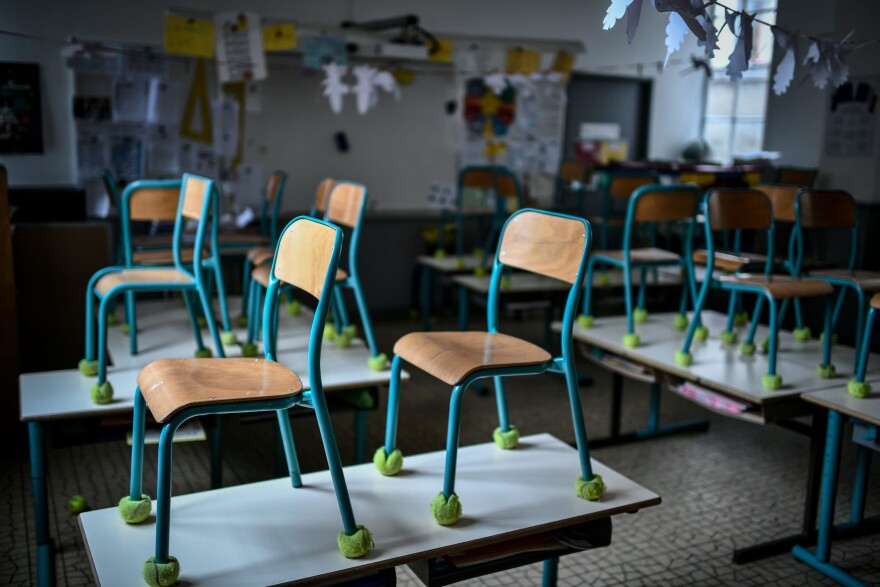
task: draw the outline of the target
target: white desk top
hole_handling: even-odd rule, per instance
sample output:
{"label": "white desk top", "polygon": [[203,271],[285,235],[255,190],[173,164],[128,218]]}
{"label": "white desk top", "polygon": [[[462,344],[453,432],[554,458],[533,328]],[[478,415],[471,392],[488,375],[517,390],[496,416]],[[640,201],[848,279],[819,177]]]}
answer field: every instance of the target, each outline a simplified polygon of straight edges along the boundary
{"label": "white desk top", "polygon": [[[463,273],[472,272],[480,265],[481,257],[476,255],[464,255],[459,258],[453,253],[447,253],[447,257],[439,258],[433,256],[423,255],[417,258],[418,263],[426,266],[436,271],[444,273]],[[486,257],[486,266],[491,268],[494,258],[494,253],[489,253]],[[459,260],[461,263],[460,267],[458,264]]]}
{"label": "white desk top", "polygon": [[[349,575],[401,565],[416,560],[633,511],[661,503],[657,495],[593,460],[594,471],[603,476],[608,488],[603,502],[589,502],[576,497],[573,486],[579,470],[577,451],[546,433],[522,438],[519,450],[501,451],[492,443],[462,448],[459,452],[456,491],[462,500],[464,516],[454,527],[443,527],[433,522],[428,505],[442,488],[444,451],[407,457],[404,471],[396,477],[381,477],[370,463],[344,469],[356,519],[372,531],[376,547],[363,559],[344,559],[337,549],[336,536],[342,527],[328,471],[304,475],[304,488],[292,489],[288,478],[181,496],[172,498],[170,553],[180,561],[182,584],[219,586],[264,585],[327,581]],[[84,513],[79,518],[90,559],[100,586],[139,585],[143,562],[154,553],[155,522],[127,527],[114,508]]]}
{"label": "white desk top", "polygon": [[[511,293],[515,294],[549,292],[562,292],[570,290],[571,284],[554,278],[528,272],[514,272],[510,277],[510,284],[500,289],[501,293]],[[458,275],[451,278],[455,283],[475,292],[488,295],[490,280],[489,276],[479,277],[472,275]],[[623,272],[611,270],[607,272],[608,282],[599,284],[599,271],[594,274],[594,288],[598,289],[623,287]],[[655,281],[652,272],[648,271],[648,285],[681,285],[681,277],[671,272],[658,272],[658,277]],[[633,271],[633,285],[640,285],[640,271]]]}
{"label": "white desk top", "polygon": [[880,386],[880,380],[876,379],[872,381],[868,378],[875,390],[866,398],[859,399],[852,396],[847,392],[846,385],[820,391],[804,394],[802,397],[805,401],[838,411],[845,415],[856,418],[874,425],[880,426],[880,391],[876,391]]}
{"label": "white desk top", "polygon": [[[191,357],[196,347],[185,309],[178,301],[138,303],[140,354],[130,356],[128,337],[122,334],[120,328],[112,328],[108,333],[108,348],[113,359],[120,357],[122,365],[108,368],[108,379],[114,387],[114,399],[110,404],[98,405],[91,401],[89,391],[96,378],[85,378],[77,369],[49,372],[22,374],[20,378],[20,417],[22,421],[60,419],[128,412],[132,411],[137,375],[142,367],[159,358]],[[321,361],[324,389],[328,391],[388,384],[391,371],[373,372],[367,364],[370,354],[363,340],[354,339],[348,348],[338,349],[332,341],[323,341]],[[310,387],[308,367],[308,337],[312,313],[304,307],[300,317],[289,317],[282,307],[280,311],[277,361],[293,370],[301,379],[306,389]],[[239,345],[225,346],[227,357],[241,356]],[[213,348],[206,329],[203,333],[206,345]],[[405,381],[410,376],[404,370],[401,375]],[[246,337],[239,331],[240,340]]]}
{"label": "white desk top", "polygon": [[[646,323],[636,325],[636,332],[641,336],[641,345],[635,348],[627,348],[621,343],[626,330],[626,316],[598,317],[590,330],[575,326],[573,337],[577,340],[613,353],[633,361],[741,398],[758,405],[797,396],[805,392],[834,387],[846,382],[852,374],[852,364],[844,361],[842,356],[847,349],[840,344],[833,347],[832,360],[838,368],[838,375],[831,379],[820,378],[815,371],[821,357],[818,347],[809,343],[802,349],[782,346],[777,358],[777,371],[783,378],[783,388],[775,391],[765,390],[760,380],[767,371],[767,356],[759,352],[750,357],[741,357],[737,345],[725,345],[717,338],[726,323],[726,316],[718,312],[703,311],[703,322],[711,329],[708,341],[694,343],[692,347],[693,363],[688,367],[679,366],[674,360],[675,352],[680,350],[686,333],[672,328],[673,313],[650,314]],[[553,329],[559,331],[559,323],[554,323]]]}

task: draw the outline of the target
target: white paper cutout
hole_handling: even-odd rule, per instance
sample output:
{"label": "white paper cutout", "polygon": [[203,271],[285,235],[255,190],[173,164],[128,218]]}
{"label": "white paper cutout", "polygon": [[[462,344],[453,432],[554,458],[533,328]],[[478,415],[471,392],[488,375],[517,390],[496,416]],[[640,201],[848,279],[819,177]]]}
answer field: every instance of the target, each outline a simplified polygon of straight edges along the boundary
{"label": "white paper cutout", "polygon": [[667,48],[667,52],[664,62],[664,68],[668,64],[668,60],[672,54],[680,49],[688,32],[688,28],[681,16],[676,12],[670,12],[666,29],[666,39],[665,43]]}
{"label": "white paper cutout", "polygon": [[823,47],[819,46],[821,42],[817,41],[812,43],[804,60],[804,65],[810,64],[809,73],[816,87],[820,89],[824,89],[831,74],[826,55],[824,55]]}
{"label": "white paper cutout", "polygon": [[777,27],[773,27],[773,31],[775,39],[780,48],[784,50],[785,54],[777,66],[776,70],[773,77],[773,91],[778,96],[784,94],[787,90],[793,78],[795,69],[796,57],[796,44],[788,32]]}
{"label": "white paper cutout", "polygon": [[697,17],[698,22],[700,23],[704,30],[706,35],[706,39],[697,41],[698,46],[703,47],[706,59],[714,59],[715,51],[719,49],[718,40],[718,31],[715,26],[712,18],[707,15],[702,15]]}
{"label": "white paper cutout", "polygon": [[484,77],[484,82],[496,95],[500,95],[506,88],[508,84],[506,75],[500,73],[494,73]]}
{"label": "white paper cutout", "polygon": [[612,28],[618,20],[622,18],[633,0],[612,0],[606,11],[606,14],[603,20],[603,29],[608,30]]}
{"label": "white paper cutout", "polygon": [[342,111],[343,101],[343,97],[351,91],[351,87],[342,81],[342,77],[347,73],[348,67],[344,65],[339,65],[334,63],[330,63],[323,66],[325,77],[321,84],[323,88],[323,95],[329,99],[330,105],[333,112],[338,114]]}
{"label": "white paper cutout", "polygon": [[[400,87],[393,75],[389,72],[385,71],[380,71],[373,77],[373,82],[375,86],[382,89],[386,92],[392,94],[396,100],[400,100]],[[378,98],[377,94],[374,93],[373,99],[374,103]]]}
{"label": "white paper cutout", "polygon": [[682,20],[696,37],[700,40],[706,41],[706,34],[704,28],[697,20],[697,16],[707,16],[706,10],[702,2],[692,2],[689,0],[655,0],[655,7],[660,12],[673,12],[678,14]]}
{"label": "white paper cutout", "polygon": [[398,84],[391,73],[386,71],[380,71],[376,68],[368,65],[359,65],[354,67],[353,73],[357,81],[352,89],[356,97],[357,111],[362,115],[378,103],[378,87],[389,93],[393,94],[395,98],[399,100],[400,93]]}

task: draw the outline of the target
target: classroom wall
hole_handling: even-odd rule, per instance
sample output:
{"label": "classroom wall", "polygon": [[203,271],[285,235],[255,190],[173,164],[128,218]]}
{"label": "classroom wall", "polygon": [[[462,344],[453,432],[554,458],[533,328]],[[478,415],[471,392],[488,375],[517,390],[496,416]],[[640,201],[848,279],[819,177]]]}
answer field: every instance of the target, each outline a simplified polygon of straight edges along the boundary
{"label": "classroom wall", "polygon": [[[280,167],[290,171],[285,209],[301,209],[309,203],[316,180],[330,174],[366,182],[379,209],[421,209],[429,181],[453,178],[457,148],[457,121],[443,113],[444,102],[459,95],[450,72],[419,76],[413,85],[404,88],[400,104],[383,96],[377,108],[363,117],[348,109],[340,116],[333,115],[319,93],[320,76],[285,68],[291,62],[279,57],[267,83],[262,114],[248,114],[246,126],[246,161],[262,165],[266,171]],[[637,38],[630,47],[622,25],[609,32],[600,29],[607,2],[572,0],[554,0],[540,3],[529,0],[451,0],[442,2],[389,0],[316,2],[268,0],[188,0],[141,2],[104,0],[45,1],[8,0],[0,4],[0,19],[5,29],[59,39],[71,37],[152,44],[161,44],[163,15],[166,7],[219,11],[244,7],[266,16],[290,18],[299,22],[335,24],[345,19],[362,20],[408,13],[420,14],[424,27],[434,32],[524,38],[532,37],[582,40],[588,51],[578,57],[576,69],[615,75],[636,75],[636,69],[619,66],[663,58],[665,19],[646,5]],[[11,185],[64,184],[75,183],[75,130],[69,113],[74,80],[60,58],[60,46],[0,36],[0,59],[35,61],[42,65],[46,154],[39,156],[4,156],[0,159],[9,167]],[[682,64],[660,73],[650,66],[643,73],[655,77],[649,138],[649,157],[675,158],[686,143],[698,136],[704,82],[700,74],[681,75]],[[347,132],[352,151],[342,155],[334,149],[333,134],[339,130]],[[678,55],[687,57],[695,47],[692,39]]]}

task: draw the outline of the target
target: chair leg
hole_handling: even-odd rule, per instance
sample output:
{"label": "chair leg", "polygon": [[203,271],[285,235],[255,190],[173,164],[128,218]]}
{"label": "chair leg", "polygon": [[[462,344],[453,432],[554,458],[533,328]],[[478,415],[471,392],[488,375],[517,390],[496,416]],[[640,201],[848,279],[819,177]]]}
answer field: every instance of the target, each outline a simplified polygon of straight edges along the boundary
{"label": "chair leg", "polygon": [[583,298],[581,314],[577,318],[577,324],[583,328],[590,328],[594,321],[594,317],[591,313],[591,298],[593,283],[594,264],[591,256],[587,263],[587,273],[584,284],[583,293]]}
{"label": "chair leg", "polygon": [[688,327],[687,309],[689,298],[689,291],[690,287],[685,278],[682,288],[679,305],[679,312],[673,317],[673,327],[677,330],[684,330]]}
{"label": "chair leg", "polygon": [[461,518],[462,506],[454,490],[459,439],[461,399],[466,386],[460,384],[453,387],[450,403],[447,434],[446,457],[443,491],[436,496],[431,504],[431,511],[436,521],[442,525],[453,525]]}
{"label": "chair leg", "polygon": [[[809,340],[812,336],[809,327],[804,325],[801,301],[799,298],[795,298],[792,303],[793,303],[795,315],[796,327],[793,332],[795,340],[803,342]],[[780,320],[780,325],[781,327],[782,320]]]}
{"label": "chair leg", "polygon": [[499,426],[493,432],[493,440],[499,448],[506,449],[513,449],[518,446],[519,436],[519,432],[517,428],[509,423],[508,406],[504,387],[503,378],[499,376],[494,376],[494,383],[497,408],[499,420]]}
{"label": "chair leg", "polygon": [[217,351],[217,356],[220,358],[225,358],[225,352],[216,323],[214,319],[210,303],[210,299],[202,287],[198,287],[197,290],[212,338]]}
{"label": "chair leg", "polygon": [[325,397],[320,385],[316,385],[311,392],[312,403],[315,411],[343,524],[343,531],[338,534],[338,546],[343,555],[349,558],[356,558],[365,555],[372,548],[372,536],[368,529],[356,524],[344,475]]}
{"label": "chair leg", "polygon": [[727,320],[725,330],[720,335],[722,342],[726,344],[732,344],[736,342],[737,338],[737,332],[734,330],[735,324],[737,303],[739,299],[739,295],[736,290],[730,292],[728,307]]}
{"label": "chair leg", "polygon": [[[861,334],[864,321],[864,313],[868,302],[867,302],[864,291],[858,287],[853,288],[857,298],[857,313],[856,332]],[[856,355],[858,356],[861,344],[860,336],[855,336],[855,347]],[[831,332],[831,343],[834,343],[833,336],[834,338],[833,331],[836,323],[832,315]]]}
{"label": "chair leg", "polygon": [[198,358],[211,356],[211,351],[205,347],[201,334],[201,331],[198,324],[196,310],[197,306],[195,302],[192,298],[193,292],[189,290],[183,290],[182,295],[184,299],[197,347],[194,356]]}
{"label": "chair leg", "polygon": [[135,392],[132,432],[132,448],[130,490],[128,495],[119,500],[118,509],[121,518],[128,524],[137,524],[147,520],[151,513],[151,500],[149,495],[143,493],[142,486],[145,421],[145,402],[139,386]]}
{"label": "chair leg", "polygon": [[[125,293],[126,315],[127,315],[126,322],[130,339],[130,351],[132,355],[138,354],[137,331],[136,297],[135,292],[130,291]],[[125,328],[123,328],[123,333],[125,333]]]}
{"label": "chair leg", "polygon": [[92,401],[97,404],[105,404],[111,402],[113,395],[113,388],[110,382],[106,380],[107,362],[107,321],[108,305],[112,296],[104,296],[101,300],[99,305],[98,326],[97,357],[98,363],[97,380],[91,387],[90,394]]}
{"label": "chair leg", "polygon": [[641,324],[647,320],[647,311],[645,306],[646,288],[647,286],[648,272],[647,268],[643,267],[640,270],[640,276],[638,300],[634,312],[634,321]]}
{"label": "chair leg", "polygon": [[876,309],[872,307],[868,313],[862,333],[862,341],[860,345],[858,356],[858,361],[855,378],[848,382],[848,392],[853,396],[859,398],[864,398],[871,394],[871,387],[869,383],[865,381],[866,369],[869,356],[871,338]]}
{"label": "chair leg", "polygon": [[95,328],[96,328],[94,311],[95,307],[95,300],[93,297],[93,291],[91,287],[87,287],[85,302],[85,341],[84,358],[79,361],[78,368],[83,375],[89,377],[97,375],[98,367],[98,362],[96,357],[95,338]]}
{"label": "chair leg", "polygon": [[180,565],[176,558],[169,555],[170,527],[170,510],[173,436],[177,424],[169,423],[163,426],[159,442],[159,453],[156,530],[155,556],[148,559],[145,563],[143,571],[144,576],[155,579],[155,583],[148,580],[149,584],[165,586],[170,586],[177,582],[180,571]]}
{"label": "chair leg", "polygon": [[[699,294],[695,296],[693,318],[688,326],[686,335],[681,349],[675,353],[674,358],[676,364],[683,366],[691,366],[693,359],[691,351],[692,342],[696,338],[699,331],[707,331],[702,327],[701,320],[701,311],[706,300],[711,283],[711,277],[708,273],[699,291]],[[692,287],[692,294],[695,290]]]}
{"label": "chair leg", "polygon": [[401,360],[398,355],[394,355],[392,360],[389,384],[389,394],[386,421],[385,443],[374,452],[373,462],[379,472],[384,475],[389,476],[395,475],[402,469],[403,461],[402,452],[396,447],[401,365]]}
{"label": "chair leg", "polygon": [[252,264],[246,255],[242,267],[242,292],[241,309],[237,320],[238,326],[243,327],[248,324],[249,311],[249,299]]}
{"label": "chair leg", "polygon": [[564,349],[562,364],[566,382],[580,463],[581,475],[576,482],[575,487],[578,497],[591,501],[599,501],[606,488],[601,476],[594,474],[592,468],[588,443],[588,435],[579,392],[578,380],[571,341],[562,341]]}
{"label": "chair leg", "polygon": [[363,327],[365,339],[370,350],[371,356],[368,362],[370,369],[377,371],[381,371],[386,369],[388,365],[388,361],[387,357],[384,353],[380,353],[374,336],[372,325],[367,306],[359,279],[352,277],[350,282],[352,287]]}
{"label": "chair leg", "polygon": [[277,410],[277,417],[290,477],[293,488],[302,487],[302,483],[299,465],[288,410]]}
{"label": "chair leg", "polygon": [[768,372],[762,378],[762,384],[765,389],[770,390],[775,390],[781,388],[782,382],[782,376],[776,373],[776,364],[778,345],[779,326],[778,317],[777,302],[773,297],[768,294],[767,299],[769,311],[768,325],[770,330],[769,337],[768,360]]}
{"label": "chair leg", "polygon": [[625,303],[627,320],[627,334],[624,335],[623,340],[624,345],[631,348],[639,345],[640,341],[639,335],[634,332],[634,325],[635,321],[634,316],[631,268],[627,263],[623,269]]}
{"label": "chair leg", "polygon": [[220,338],[223,344],[237,344],[237,337],[231,326],[228,309],[222,270],[221,261],[218,257],[214,262],[214,277],[216,284],[223,331]]}
{"label": "chair leg", "polygon": [[835,306],[833,318],[832,323],[832,329],[836,329],[836,327],[846,292],[847,287],[842,287],[839,292]]}
{"label": "chair leg", "polygon": [[739,349],[742,354],[747,355],[751,355],[755,353],[756,347],[754,343],[754,339],[764,302],[764,297],[759,295],[756,302],[747,335],[746,340],[740,343]]}
{"label": "chair leg", "polygon": [[824,330],[823,335],[823,350],[822,361],[817,367],[817,374],[823,378],[831,378],[836,375],[836,371],[835,367],[831,361],[832,333],[832,321],[833,309],[832,298],[829,296],[825,296]]}

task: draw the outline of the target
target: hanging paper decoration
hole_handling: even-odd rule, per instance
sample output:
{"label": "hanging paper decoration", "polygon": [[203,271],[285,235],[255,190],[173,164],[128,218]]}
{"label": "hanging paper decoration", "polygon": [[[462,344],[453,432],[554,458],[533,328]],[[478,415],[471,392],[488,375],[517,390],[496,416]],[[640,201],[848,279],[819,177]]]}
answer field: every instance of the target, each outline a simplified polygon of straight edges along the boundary
{"label": "hanging paper decoration", "polygon": [[603,29],[608,30],[612,28],[618,19],[622,18],[622,17],[633,0],[613,0],[607,9],[605,17],[603,21]]}
{"label": "hanging paper decoration", "polygon": [[784,94],[788,88],[794,75],[796,56],[796,50],[797,46],[792,37],[788,32],[778,28],[774,28],[773,31],[776,42],[785,53],[782,60],[778,64],[773,77],[773,91],[778,96]]}
{"label": "hanging paper decoration", "polygon": [[337,114],[341,113],[343,102],[343,97],[351,91],[350,86],[346,84],[342,81],[342,77],[346,74],[348,69],[347,65],[340,65],[332,63],[322,66],[326,76],[321,84],[323,88],[323,95],[329,99],[330,105],[333,112]]}
{"label": "hanging paper decoration", "polygon": [[[743,73],[749,69],[749,59],[751,55],[752,47],[752,32],[753,34],[752,22],[755,18],[755,14],[750,15],[744,11],[739,14],[739,32],[738,39],[730,56],[726,71],[730,79],[734,81],[741,79]],[[732,33],[734,28],[730,24],[734,19],[728,19],[728,25]]]}
{"label": "hanging paper decoration", "polygon": [[469,133],[489,138],[499,136],[504,136],[508,131],[515,118],[516,100],[516,92],[512,86],[505,81],[505,86],[501,91],[496,93],[483,78],[471,78],[466,84],[464,116]]}
{"label": "hanging paper decoration", "polygon": [[718,42],[718,31],[715,26],[713,19],[707,15],[701,15],[697,17],[697,19],[704,29],[706,36],[705,40],[698,39],[697,44],[704,49],[706,59],[712,59],[715,55],[715,51],[719,49]]}
{"label": "hanging paper decoration", "polygon": [[354,67],[353,73],[357,81],[353,88],[356,99],[358,113],[363,115],[378,102],[378,87],[389,93],[393,94],[399,101],[399,86],[391,73],[386,71],[380,71],[376,68],[368,65],[359,65]]}
{"label": "hanging paper decoration", "polygon": [[666,29],[666,39],[665,43],[667,48],[667,52],[664,62],[664,67],[668,64],[668,60],[673,53],[679,50],[687,34],[688,28],[684,21],[677,12],[670,12],[668,22]]}

